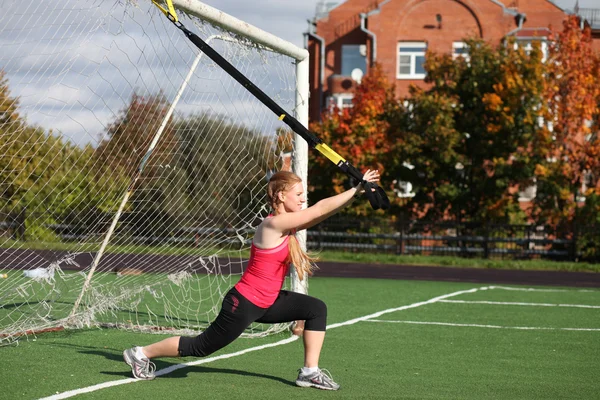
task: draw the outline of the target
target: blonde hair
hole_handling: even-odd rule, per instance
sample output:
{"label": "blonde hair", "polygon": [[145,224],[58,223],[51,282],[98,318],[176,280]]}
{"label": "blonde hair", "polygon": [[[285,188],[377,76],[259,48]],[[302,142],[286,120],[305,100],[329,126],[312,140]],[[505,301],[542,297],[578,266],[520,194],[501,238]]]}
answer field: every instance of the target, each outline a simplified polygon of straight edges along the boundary
{"label": "blonde hair", "polygon": [[[305,274],[312,275],[314,270],[318,268],[313,264],[318,259],[309,255],[302,249],[296,237],[294,228],[289,235],[288,245],[289,253],[286,262],[294,266],[299,279],[304,279]],[[298,183],[302,182],[301,178],[289,171],[281,171],[276,173],[270,178],[267,189],[267,196],[269,204],[276,213],[277,206],[281,203],[278,194],[281,192],[285,192],[289,190]]]}

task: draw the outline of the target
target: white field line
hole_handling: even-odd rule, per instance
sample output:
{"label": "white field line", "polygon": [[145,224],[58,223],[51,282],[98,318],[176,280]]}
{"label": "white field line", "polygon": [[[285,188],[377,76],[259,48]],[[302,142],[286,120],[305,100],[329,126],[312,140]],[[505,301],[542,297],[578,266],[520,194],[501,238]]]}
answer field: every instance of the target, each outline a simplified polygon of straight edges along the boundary
{"label": "white field line", "polygon": [[455,300],[441,300],[438,302],[445,303],[451,303],[474,304],[502,305],[528,306],[551,307],[562,307],[581,308],[596,309],[600,309],[600,306],[592,305],[568,304],[537,303],[515,302],[507,302],[485,301],[477,301]]}
{"label": "white field line", "polygon": [[467,290],[459,291],[452,293],[436,297],[429,300],[395,308],[385,310],[372,314],[339,323],[326,326],[328,330],[330,329],[337,328],[342,326],[351,325],[363,321],[378,317],[385,314],[408,309],[414,308],[433,303],[452,297],[464,294],[474,293],[480,290],[487,290],[491,287],[481,287]]}
{"label": "white field line", "polygon": [[442,326],[465,327],[491,328],[494,329],[505,329],[528,330],[547,330],[570,331],[600,331],[600,328],[565,328],[543,327],[531,327],[509,326],[488,325],[476,324],[465,324],[451,323],[439,322],[419,321],[397,320],[375,320],[371,319],[364,322],[392,323],[416,324],[423,325],[438,325]]}
{"label": "white field line", "polygon": [[[327,326],[328,330],[344,326],[351,325],[378,317],[385,314],[417,307],[437,302],[444,299],[465,294],[474,293],[481,290],[487,290],[492,287],[481,287],[459,291],[436,297],[429,300],[395,308],[385,310],[361,317],[346,321],[341,323],[333,324]],[[260,350],[290,343],[298,339],[295,335],[291,337],[271,344],[258,346],[233,353],[198,360],[174,365],[156,372],[156,376],[161,376],[182,368],[203,364],[223,359],[230,358]],[[138,382],[138,380],[133,378],[128,378],[119,380],[106,382],[95,385],[68,391],[39,399],[42,400],[56,400],[69,398],[74,396],[128,383]]]}
{"label": "white field line", "polygon": [[584,292],[599,293],[600,295],[600,290],[588,289],[575,289],[577,290],[569,289],[550,289],[528,288],[517,287],[495,286],[489,286],[489,289],[495,289],[511,291],[517,291],[540,292]]}

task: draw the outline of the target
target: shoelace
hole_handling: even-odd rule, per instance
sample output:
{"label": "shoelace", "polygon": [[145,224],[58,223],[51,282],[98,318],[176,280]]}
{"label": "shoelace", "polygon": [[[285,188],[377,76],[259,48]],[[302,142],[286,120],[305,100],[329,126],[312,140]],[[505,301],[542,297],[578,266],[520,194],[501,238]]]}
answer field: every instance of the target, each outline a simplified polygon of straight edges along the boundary
{"label": "shoelace", "polygon": [[154,374],[156,367],[154,363],[149,360],[151,359],[146,359],[145,365],[144,372],[149,375]]}
{"label": "shoelace", "polygon": [[333,383],[334,383],[333,378],[331,374],[328,370],[324,369],[319,369],[318,371],[322,381],[324,382]]}

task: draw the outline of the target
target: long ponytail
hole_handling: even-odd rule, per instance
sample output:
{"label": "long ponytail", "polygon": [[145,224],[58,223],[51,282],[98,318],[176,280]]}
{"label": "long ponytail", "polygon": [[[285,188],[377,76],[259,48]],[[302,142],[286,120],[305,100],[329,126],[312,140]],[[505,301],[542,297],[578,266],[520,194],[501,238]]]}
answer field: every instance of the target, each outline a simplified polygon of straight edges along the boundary
{"label": "long ponytail", "polygon": [[313,263],[318,260],[316,257],[312,257],[304,251],[302,249],[296,237],[295,233],[291,233],[288,242],[288,246],[289,252],[287,260],[289,264],[293,265],[300,280],[303,280],[306,273],[310,276],[313,275],[314,270],[319,268]]}

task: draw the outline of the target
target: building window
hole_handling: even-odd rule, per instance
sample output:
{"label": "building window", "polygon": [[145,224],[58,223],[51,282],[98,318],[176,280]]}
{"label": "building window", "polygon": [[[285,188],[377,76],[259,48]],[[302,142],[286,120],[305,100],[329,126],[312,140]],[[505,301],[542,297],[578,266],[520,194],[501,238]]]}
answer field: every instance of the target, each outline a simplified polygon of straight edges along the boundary
{"label": "building window", "polygon": [[344,109],[351,108],[353,107],[353,95],[346,93],[344,94],[335,94],[329,97],[327,102],[330,112],[334,112],[333,111],[336,106],[340,111]]}
{"label": "building window", "polygon": [[423,65],[425,61],[425,55],[427,48],[427,44],[424,42],[398,42],[398,60],[397,79],[421,79],[425,78],[426,73]]}
{"label": "building window", "polygon": [[469,50],[467,44],[463,42],[453,42],[453,44],[452,55],[453,59],[458,59],[456,58],[461,57],[468,61],[469,61]]}
{"label": "building window", "polygon": [[353,106],[353,98],[351,97],[340,97],[339,100],[341,104],[340,108],[344,109],[345,108],[352,108]]}
{"label": "building window", "polygon": [[[524,40],[520,39],[515,42],[515,49],[519,48],[517,47],[522,47],[528,56],[533,49],[533,41],[531,40]],[[547,60],[548,52],[548,45],[546,41],[544,40],[538,40],[539,43],[540,41],[540,47],[542,54],[542,62],[545,62]]]}
{"label": "building window", "polygon": [[535,181],[535,177],[534,180],[533,184],[527,187],[523,190],[519,192],[519,196],[518,201],[521,202],[529,202],[534,200],[536,196],[537,191],[537,187]]}
{"label": "building window", "polygon": [[363,74],[366,73],[366,45],[342,45],[341,76],[351,76],[353,70],[357,69],[361,70]]}

